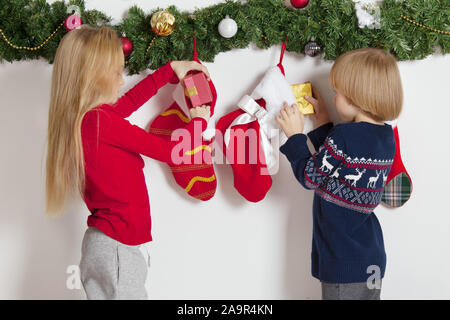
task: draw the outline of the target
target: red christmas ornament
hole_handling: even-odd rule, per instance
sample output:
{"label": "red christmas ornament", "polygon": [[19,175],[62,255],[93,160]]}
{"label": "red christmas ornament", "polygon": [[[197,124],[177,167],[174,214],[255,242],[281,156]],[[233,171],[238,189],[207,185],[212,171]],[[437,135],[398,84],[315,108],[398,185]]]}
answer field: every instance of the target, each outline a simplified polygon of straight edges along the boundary
{"label": "red christmas ornament", "polygon": [[290,0],[291,4],[296,8],[303,8],[307,6],[309,2],[309,0]]}
{"label": "red christmas ornament", "polygon": [[121,37],[123,51],[124,55],[125,56],[126,56],[130,55],[133,50],[133,46],[131,41],[129,39],[124,36]]}
{"label": "red christmas ornament", "polygon": [[67,31],[71,31],[79,27],[83,24],[81,17],[76,14],[72,14],[67,17],[64,23],[64,25]]}

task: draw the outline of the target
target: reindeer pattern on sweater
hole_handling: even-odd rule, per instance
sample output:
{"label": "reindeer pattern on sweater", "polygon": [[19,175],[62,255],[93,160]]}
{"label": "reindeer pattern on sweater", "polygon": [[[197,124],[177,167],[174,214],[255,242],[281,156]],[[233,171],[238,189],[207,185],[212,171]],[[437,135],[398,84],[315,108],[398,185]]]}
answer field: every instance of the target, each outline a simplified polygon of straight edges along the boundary
{"label": "reindeer pattern on sweater", "polygon": [[306,161],[303,172],[298,171],[297,178],[304,187],[308,189],[314,189],[323,199],[342,207],[364,213],[371,213],[380,202],[388,174],[393,162],[394,154],[388,154],[380,159],[379,157],[375,158],[368,151],[365,155],[359,148],[354,148],[351,140],[346,130],[346,126],[338,125],[331,129],[329,134],[324,140],[323,144],[318,145],[320,142],[313,143],[318,151],[312,155]]}

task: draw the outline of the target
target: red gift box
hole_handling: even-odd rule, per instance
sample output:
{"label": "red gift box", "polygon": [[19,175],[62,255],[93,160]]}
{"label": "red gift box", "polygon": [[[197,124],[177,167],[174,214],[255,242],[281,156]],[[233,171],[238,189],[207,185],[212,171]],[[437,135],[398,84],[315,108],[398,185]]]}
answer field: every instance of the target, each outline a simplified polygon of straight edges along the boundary
{"label": "red gift box", "polygon": [[192,107],[195,107],[207,104],[213,101],[213,99],[209,84],[205,77],[204,73],[200,72],[191,76],[186,77],[183,79],[185,86],[185,94],[190,100],[192,104]]}

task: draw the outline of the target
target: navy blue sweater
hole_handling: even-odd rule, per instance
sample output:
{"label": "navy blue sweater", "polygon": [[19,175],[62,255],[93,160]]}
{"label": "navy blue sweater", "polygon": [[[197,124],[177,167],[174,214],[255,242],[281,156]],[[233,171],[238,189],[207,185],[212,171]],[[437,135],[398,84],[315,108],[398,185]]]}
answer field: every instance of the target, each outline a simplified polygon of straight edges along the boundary
{"label": "navy blue sweater", "polygon": [[384,276],[386,260],[382,231],[378,220],[373,211],[380,202],[387,176],[392,166],[395,152],[395,144],[393,131],[390,125],[378,125],[365,122],[341,123],[333,127],[331,122],[312,131],[308,135],[317,152],[311,155],[307,145],[307,137],[303,134],[294,134],[279,149],[290,161],[294,174],[301,185],[308,189],[314,189],[313,212],[312,275],[323,282],[340,283],[365,282],[378,266],[381,278]]}

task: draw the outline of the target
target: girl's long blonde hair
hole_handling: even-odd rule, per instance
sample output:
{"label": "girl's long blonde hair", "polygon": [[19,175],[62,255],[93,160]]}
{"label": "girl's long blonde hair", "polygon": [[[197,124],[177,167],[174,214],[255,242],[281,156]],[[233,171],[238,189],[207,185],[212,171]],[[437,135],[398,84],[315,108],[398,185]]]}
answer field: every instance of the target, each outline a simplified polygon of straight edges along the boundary
{"label": "girl's long blonde hair", "polygon": [[62,39],[57,49],[53,67],[48,124],[46,170],[46,215],[53,216],[60,214],[63,210],[68,195],[76,191],[83,197],[85,185],[85,173],[83,149],[81,134],[81,125],[83,117],[87,111],[101,104],[114,102],[113,88],[111,79],[112,69],[124,62],[121,41],[116,31],[109,27],[103,26],[96,28],[89,25],[83,25],[79,28],[68,32]]}

